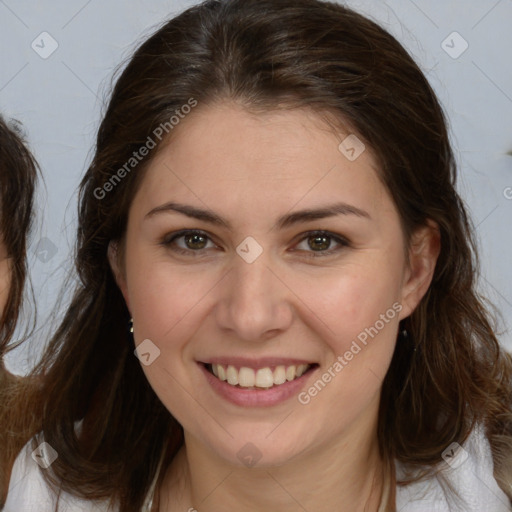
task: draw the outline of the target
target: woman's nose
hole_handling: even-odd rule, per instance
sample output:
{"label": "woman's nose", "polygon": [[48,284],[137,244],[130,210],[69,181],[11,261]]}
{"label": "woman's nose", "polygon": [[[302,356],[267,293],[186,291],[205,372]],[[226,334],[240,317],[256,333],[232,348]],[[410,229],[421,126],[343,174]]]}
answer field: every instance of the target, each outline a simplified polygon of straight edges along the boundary
{"label": "woman's nose", "polygon": [[279,279],[276,271],[271,268],[271,263],[264,253],[249,263],[250,259],[246,259],[242,256],[235,258],[232,269],[223,281],[222,289],[215,313],[218,326],[222,329],[232,331],[232,335],[242,340],[249,341],[263,341],[289,328],[292,322],[293,314],[293,307],[291,301],[293,295],[287,286]]}

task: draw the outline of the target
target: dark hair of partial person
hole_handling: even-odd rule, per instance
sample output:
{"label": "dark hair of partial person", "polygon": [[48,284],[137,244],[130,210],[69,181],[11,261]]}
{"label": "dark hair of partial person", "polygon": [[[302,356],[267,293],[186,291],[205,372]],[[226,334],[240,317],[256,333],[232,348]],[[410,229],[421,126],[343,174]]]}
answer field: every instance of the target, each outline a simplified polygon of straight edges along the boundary
{"label": "dark hair of partial person", "polygon": [[[443,110],[423,73],[400,43],[376,23],[342,5],[314,0],[230,0],[204,2],[169,20],[143,43],[118,75],[97,136],[95,153],[80,186],[76,269],[80,278],[70,306],[35,372],[45,382],[27,398],[27,412],[37,400],[45,405],[40,432],[60,455],[44,476],[63,490],[90,499],[110,498],[124,512],[139,511],[165,451],[168,464],[184,441],[182,428],[158,399],[141,369],[127,328],[129,314],[106,257],[110,241],[123,242],[131,202],[156,149],[100,199],[97,193],[147,140],[157,128],[193,97],[198,103],[197,110],[217,102],[232,101],[255,113],[283,109],[307,108],[350,128],[373,152],[378,163],[379,176],[397,208],[407,244],[415,230],[432,220],[440,227],[441,249],[431,286],[414,312],[399,327],[408,329],[408,340],[400,338],[382,388],[378,430],[379,447],[385,462],[400,461],[423,477],[435,474],[444,449],[453,442],[463,443],[477,423],[483,425],[492,448],[497,482],[511,498],[511,470],[506,461],[512,458],[512,364],[510,356],[500,348],[491,312],[477,292],[478,262],[471,222],[456,189],[456,169]],[[74,427],[82,420],[80,434]]]}
{"label": "dark hair of partial person", "polygon": [[27,251],[28,237],[33,219],[33,203],[38,171],[38,166],[32,154],[26,145],[20,124],[15,121],[6,121],[0,114],[0,235],[12,264],[11,284],[7,302],[0,319],[0,337],[2,344],[11,339],[14,333],[22,304],[27,273]]}
{"label": "dark hair of partial person", "polygon": [[[30,436],[24,438],[22,425],[31,432],[19,408],[22,383],[6,370],[3,361],[4,355],[18,343],[9,344],[13,338],[23,306],[27,277],[27,251],[28,237],[33,223],[33,204],[38,172],[38,166],[31,152],[27,147],[20,125],[15,121],[8,121],[0,114],[0,236],[10,262],[10,285],[6,303],[0,318],[0,501],[1,505],[7,487],[8,473],[7,469],[14,459],[15,451],[22,447]],[[7,424],[8,419],[13,421]]]}

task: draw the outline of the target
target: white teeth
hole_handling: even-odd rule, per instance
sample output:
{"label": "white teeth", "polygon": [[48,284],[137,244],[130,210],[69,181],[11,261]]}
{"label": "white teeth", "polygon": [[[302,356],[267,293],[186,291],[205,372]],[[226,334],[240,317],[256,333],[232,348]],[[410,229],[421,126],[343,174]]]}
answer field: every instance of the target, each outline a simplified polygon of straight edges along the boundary
{"label": "white teeth", "polygon": [[232,385],[237,385],[238,383],[238,372],[234,366],[230,365],[229,365],[226,372],[227,378],[228,383]]}
{"label": "white teeth", "polygon": [[240,387],[249,388],[255,387],[268,389],[274,386],[283,384],[288,381],[291,381],[301,376],[309,369],[310,365],[304,364],[296,366],[294,365],[288,366],[280,365],[275,367],[274,371],[269,367],[261,368],[256,370],[246,367],[242,367],[238,370],[232,365],[224,366],[220,364],[212,364],[211,369],[213,374],[222,381],[226,381],[233,386],[239,385]]}
{"label": "white teeth", "polygon": [[277,366],[273,373],[274,384],[280,385],[286,382],[286,370],[285,366],[280,365],[282,366]]}
{"label": "white teeth", "polygon": [[296,372],[296,376],[299,377],[304,374],[308,367],[308,365],[307,364],[303,364],[298,366]]}
{"label": "white teeth", "polygon": [[273,374],[270,368],[265,368],[257,370],[256,375],[255,383],[256,387],[266,388],[270,388],[274,385]]}
{"label": "white teeth", "polygon": [[255,374],[254,370],[251,369],[246,367],[241,367],[239,373],[238,379],[239,381],[239,385],[242,387],[251,387],[255,385]]}
{"label": "white teeth", "polygon": [[295,380],[294,379],[296,375],[296,367],[294,366],[288,366],[286,370],[286,379],[289,381]]}

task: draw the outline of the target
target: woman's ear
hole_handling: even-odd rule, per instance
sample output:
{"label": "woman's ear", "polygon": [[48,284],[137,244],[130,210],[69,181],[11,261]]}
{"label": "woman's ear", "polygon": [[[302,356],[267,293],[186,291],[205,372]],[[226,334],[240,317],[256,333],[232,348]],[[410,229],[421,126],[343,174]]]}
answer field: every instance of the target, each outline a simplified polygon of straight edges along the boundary
{"label": "woman's ear", "polygon": [[107,253],[110,266],[117,284],[125,300],[128,310],[130,310],[128,291],[127,287],[126,278],[123,266],[121,261],[119,249],[119,241],[110,240]]}
{"label": "woman's ear", "polygon": [[400,315],[401,319],[405,318],[411,314],[416,308],[427,291],[431,283],[434,273],[441,246],[441,238],[438,224],[429,219],[426,224],[415,231],[412,236],[409,251],[409,263],[407,267],[403,282],[401,303],[403,308]]}

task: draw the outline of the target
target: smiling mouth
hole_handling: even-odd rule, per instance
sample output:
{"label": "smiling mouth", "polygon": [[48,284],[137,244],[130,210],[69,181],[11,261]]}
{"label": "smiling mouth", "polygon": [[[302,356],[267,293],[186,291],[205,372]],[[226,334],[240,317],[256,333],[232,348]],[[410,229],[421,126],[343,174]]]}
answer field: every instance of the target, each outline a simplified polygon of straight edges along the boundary
{"label": "smiling mouth", "polygon": [[248,389],[269,389],[279,386],[297,379],[316,368],[318,364],[285,365],[280,365],[273,367],[267,367],[255,369],[247,367],[243,367],[238,368],[233,365],[214,364],[206,363],[204,365],[207,370],[218,379],[234,387]]}

